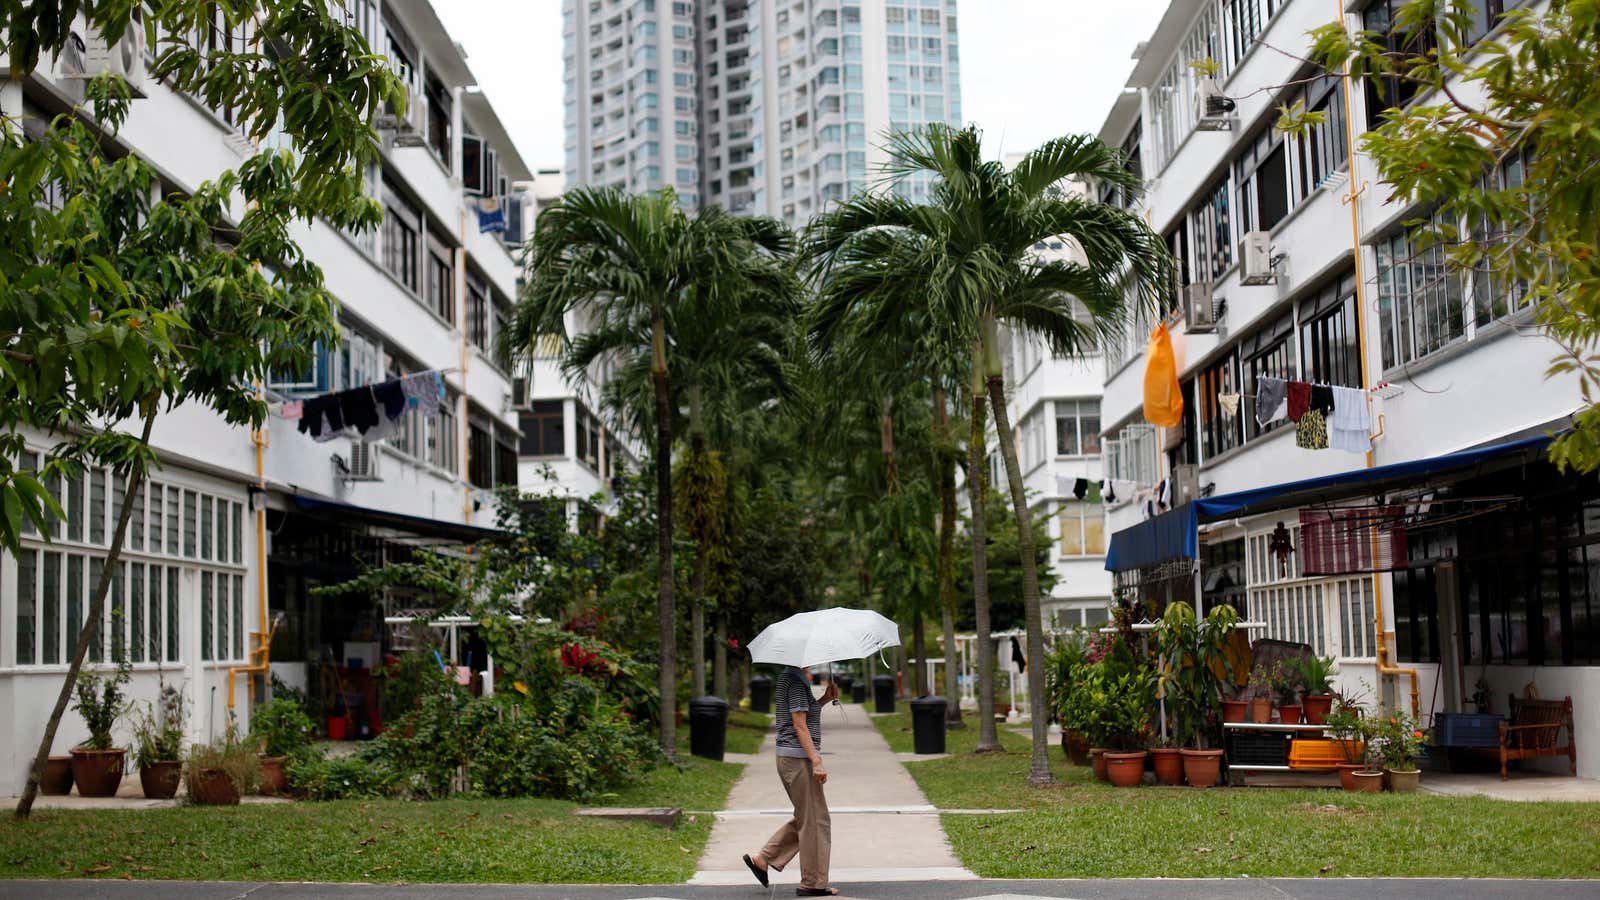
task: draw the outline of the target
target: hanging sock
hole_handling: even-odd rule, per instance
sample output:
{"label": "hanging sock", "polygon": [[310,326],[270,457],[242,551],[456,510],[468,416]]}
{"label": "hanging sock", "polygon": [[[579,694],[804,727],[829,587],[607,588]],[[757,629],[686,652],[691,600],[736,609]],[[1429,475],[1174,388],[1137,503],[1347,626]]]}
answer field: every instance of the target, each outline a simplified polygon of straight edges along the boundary
{"label": "hanging sock", "polygon": [[1325,417],[1320,410],[1308,409],[1296,424],[1296,446],[1305,449],[1327,449],[1329,445],[1329,440]]}
{"label": "hanging sock", "polygon": [[1237,393],[1218,394],[1217,400],[1223,417],[1229,420],[1233,419],[1238,413],[1241,401],[1241,395]]}
{"label": "hanging sock", "polygon": [[1076,478],[1072,493],[1076,499],[1081,501],[1086,497],[1089,485],[1087,479],[1081,478]]}
{"label": "hanging sock", "polygon": [[1286,415],[1287,383],[1284,379],[1268,376],[1261,376],[1257,381],[1257,390],[1255,415],[1259,426],[1263,427]]}
{"label": "hanging sock", "polygon": [[1311,385],[1305,382],[1290,381],[1287,388],[1287,414],[1290,421],[1298,423],[1310,406],[1311,392]]}

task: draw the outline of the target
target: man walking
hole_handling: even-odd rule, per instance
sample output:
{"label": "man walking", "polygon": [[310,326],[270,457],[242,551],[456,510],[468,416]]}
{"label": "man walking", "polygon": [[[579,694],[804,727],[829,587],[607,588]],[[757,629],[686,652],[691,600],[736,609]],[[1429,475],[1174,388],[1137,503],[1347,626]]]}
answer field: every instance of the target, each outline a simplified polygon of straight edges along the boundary
{"label": "man walking", "polygon": [[777,731],[775,744],[777,771],[794,808],[793,817],[779,828],[760,851],[742,858],[762,886],[769,885],[768,868],[780,871],[798,854],[800,858],[801,879],[796,896],[834,896],[838,891],[829,886],[829,862],[831,850],[831,822],[824,792],[827,774],[819,753],[822,739],[821,708],[838,696],[837,686],[829,679],[821,698],[814,697],[803,669],[791,666],[783,670],[774,694]]}

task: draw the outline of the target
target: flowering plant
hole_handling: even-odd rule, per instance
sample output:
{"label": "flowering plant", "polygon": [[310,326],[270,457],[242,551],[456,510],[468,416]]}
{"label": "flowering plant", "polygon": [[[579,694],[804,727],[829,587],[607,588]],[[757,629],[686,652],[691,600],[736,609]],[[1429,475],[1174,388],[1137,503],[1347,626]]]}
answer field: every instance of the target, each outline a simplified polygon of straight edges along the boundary
{"label": "flowering plant", "polygon": [[1417,761],[1421,754],[1425,733],[1417,727],[1417,723],[1403,712],[1397,712],[1385,719],[1379,718],[1374,733],[1374,739],[1379,745],[1379,753],[1385,766],[1394,771],[1410,772],[1417,770]]}

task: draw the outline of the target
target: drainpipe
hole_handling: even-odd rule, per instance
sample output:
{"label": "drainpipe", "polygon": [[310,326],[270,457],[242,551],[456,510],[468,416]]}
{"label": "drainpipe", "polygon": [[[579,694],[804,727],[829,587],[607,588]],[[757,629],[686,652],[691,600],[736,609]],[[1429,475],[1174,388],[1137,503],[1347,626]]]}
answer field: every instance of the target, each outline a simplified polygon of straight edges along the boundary
{"label": "drainpipe", "polygon": [[[250,634],[256,645],[252,649],[250,655],[252,662],[247,665],[229,668],[227,680],[227,706],[230,716],[236,705],[235,688],[235,677],[242,673],[249,675],[258,673],[265,677],[270,670],[270,646],[277,624],[268,627],[266,562],[265,553],[265,504],[255,511],[257,546],[258,606],[258,630]],[[258,491],[264,491],[264,449],[269,445],[267,431],[264,427],[252,429],[251,436],[254,452]],[[256,699],[253,678],[246,681],[250,700]],[[265,399],[261,381],[256,381],[257,400]]]}
{"label": "drainpipe", "polygon": [[[1350,214],[1357,306],[1361,384],[1364,394],[1369,390],[1368,365],[1367,311],[1358,199],[1368,185],[1356,186],[1356,143],[1351,101],[1352,82],[1348,60],[1341,71],[1348,164],[1347,193],[1339,199],[1349,208]],[[1420,713],[1418,673],[1414,667],[1399,667],[1390,663],[1383,607],[1383,580],[1380,573],[1371,573],[1374,598],[1377,671],[1380,676],[1406,676],[1409,680],[1412,718],[1416,719]],[[1372,468],[1375,463],[1370,445],[1365,455],[1365,468]],[[1344,8],[1342,0],[1336,2],[1338,21],[1344,23]],[[1374,560],[1377,555],[1377,537],[1375,531],[1370,537]]]}

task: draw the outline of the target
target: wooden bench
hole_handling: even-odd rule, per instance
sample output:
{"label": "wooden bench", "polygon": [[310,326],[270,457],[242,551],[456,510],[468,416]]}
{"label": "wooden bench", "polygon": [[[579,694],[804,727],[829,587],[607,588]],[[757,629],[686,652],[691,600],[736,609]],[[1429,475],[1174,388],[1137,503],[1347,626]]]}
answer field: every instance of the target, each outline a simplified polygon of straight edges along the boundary
{"label": "wooden bench", "polygon": [[[1510,720],[1499,724],[1499,754],[1502,779],[1508,779],[1507,765],[1509,761],[1542,757],[1569,756],[1571,775],[1576,775],[1576,757],[1573,706],[1570,696],[1562,700],[1521,699],[1513,695],[1510,699]],[[1563,746],[1558,741],[1562,728],[1566,730],[1566,742]]]}

